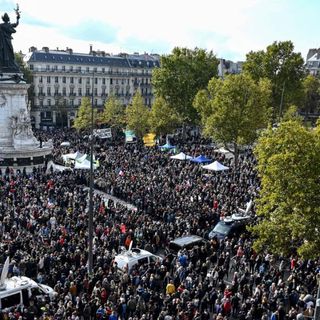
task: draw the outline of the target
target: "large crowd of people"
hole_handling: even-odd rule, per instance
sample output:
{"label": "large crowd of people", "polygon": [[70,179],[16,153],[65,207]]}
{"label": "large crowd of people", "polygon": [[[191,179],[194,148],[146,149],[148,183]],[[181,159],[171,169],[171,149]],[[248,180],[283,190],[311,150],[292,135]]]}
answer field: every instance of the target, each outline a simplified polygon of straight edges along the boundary
{"label": "large crowd of people", "polygon": [[[314,314],[320,261],[299,259],[293,252],[291,257],[278,257],[267,251],[260,253],[254,252],[250,234],[219,240],[215,238],[207,241],[204,246],[179,251],[176,255],[166,254],[170,240],[184,235],[193,234],[207,238],[208,233],[219,220],[245,206],[250,199],[254,201],[259,193],[259,181],[255,168],[255,159],[250,147],[241,153],[237,168],[234,168],[233,161],[214,151],[212,145],[199,137],[181,135],[173,138],[171,142],[180,150],[191,156],[205,155],[212,160],[218,160],[231,168],[226,172],[213,173],[203,170],[200,165],[189,161],[170,160],[169,154],[156,147],[147,148],[142,145],[102,140],[95,142],[95,154],[101,166],[93,173],[96,188],[124,202],[112,201],[101,193],[94,193],[93,273],[88,275],[88,198],[89,172],[85,170],[56,171],[52,168],[34,168],[32,172],[8,168],[0,173],[0,264],[4,263],[6,257],[10,257],[9,275],[24,275],[53,288],[55,292],[53,299],[44,301],[35,297],[30,305],[1,311],[0,319],[55,320],[128,319],[137,320],[246,319],[250,320],[267,319],[275,320],[311,318]],[[89,141],[73,131],[56,131],[50,133],[36,132],[43,142],[51,138],[54,144],[53,157],[55,163],[61,162],[61,154],[78,151],[85,153],[89,151]],[[133,247],[143,248],[154,253],[162,253],[164,261],[149,265],[138,265],[129,272],[120,272],[113,259],[127,243],[128,239],[133,242]],[[71,147],[60,147],[61,141],[70,141]]]}

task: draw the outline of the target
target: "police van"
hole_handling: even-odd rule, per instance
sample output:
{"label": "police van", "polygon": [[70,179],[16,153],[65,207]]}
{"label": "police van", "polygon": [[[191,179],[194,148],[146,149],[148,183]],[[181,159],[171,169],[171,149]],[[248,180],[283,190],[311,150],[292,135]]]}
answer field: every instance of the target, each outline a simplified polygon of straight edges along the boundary
{"label": "police van", "polygon": [[119,271],[123,272],[127,272],[129,273],[132,271],[133,267],[137,265],[139,266],[147,264],[147,265],[152,264],[154,264],[158,262],[162,263],[163,259],[159,256],[155,255],[148,251],[142,249],[136,248],[131,248],[132,243],[129,248],[129,250],[123,250],[120,254],[116,255],[114,261]]}
{"label": "police van", "polygon": [[9,266],[9,259],[7,258],[2,270],[0,282],[0,310],[10,310],[19,306],[29,307],[31,301],[37,300],[38,302],[42,302],[44,303],[49,300],[52,300],[55,295],[55,291],[50,287],[46,285],[36,283],[35,281],[27,277],[22,276],[20,277],[15,276],[7,279],[8,270]]}

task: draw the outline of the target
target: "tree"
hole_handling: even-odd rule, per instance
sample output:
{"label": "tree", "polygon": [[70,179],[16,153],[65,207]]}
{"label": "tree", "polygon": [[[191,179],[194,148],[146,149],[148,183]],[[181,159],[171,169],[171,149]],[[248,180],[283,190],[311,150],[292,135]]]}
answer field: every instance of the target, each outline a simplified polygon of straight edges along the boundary
{"label": "tree", "polygon": [[305,112],[306,116],[310,113],[314,113],[318,111],[319,107],[320,93],[320,80],[312,75],[308,75],[304,78],[303,83],[303,89],[304,97],[303,102],[301,107],[301,111]]}
{"label": "tree", "polygon": [[320,195],[319,191],[320,173],[320,124],[315,131],[303,126],[300,118],[288,117],[288,120],[282,122],[277,129],[268,128],[259,139],[255,151],[258,162],[257,170],[261,178],[261,186],[260,197],[257,202],[257,213],[262,218],[256,226],[252,227],[252,231],[257,237],[254,243],[254,248],[259,251],[266,248],[272,252],[278,254],[289,255],[297,253],[304,258],[315,258],[319,256],[320,236]]}
{"label": "tree", "polygon": [[101,124],[108,124],[112,127],[119,129],[123,128],[125,125],[125,107],[121,103],[116,97],[112,95],[107,100],[104,106],[104,109],[101,115],[99,120]]}
{"label": "tree", "polygon": [[126,110],[127,125],[128,129],[134,131],[135,134],[137,138],[142,139],[144,135],[148,132],[149,126],[149,114],[150,112],[148,108],[144,105],[142,95],[137,91],[133,98],[132,103],[132,104],[127,107]]}
{"label": "tree", "polygon": [[275,42],[267,47],[265,51],[249,52],[246,57],[246,61],[243,66],[243,70],[248,73],[257,81],[262,78],[267,78],[271,81],[272,87],[272,103],[274,118],[281,117],[287,106],[292,104],[299,105],[302,91],[302,81],[305,75],[304,65],[304,61],[300,53],[294,53],[294,44],[290,41],[286,41],[282,42]]}
{"label": "tree", "polygon": [[17,52],[19,53],[15,53],[15,60],[20,69],[20,70],[23,74],[23,77],[26,81],[30,85],[27,92],[28,92],[28,102],[29,100],[32,104],[33,103],[33,99],[32,98],[34,95],[34,86],[32,83],[32,72],[24,61],[22,52]]}
{"label": "tree", "polygon": [[[248,74],[241,74],[237,75],[226,75],[225,80],[217,79],[213,79],[209,82],[207,92],[201,90],[196,97],[194,103],[195,108],[199,111],[204,129],[204,134],[223,144],[228,149],[235,154],[235,166],[237,165],[238,151],[238,146],[244,144],[250,144],[254,142],[257,136],[258,129],[264,128],[267,124],[269,117],[269,105],[271,92],[270,87],[270,82],[262,78],[257,84]],[[232,149],[229,148],[231,143]]]}
{"label": "tree", "polygon": [[[82,130],[87,129],[91,127],[91,115],[92,109],[91,111],[92,106],[91,103],[90,98],[86,97],[84,97],[81,102],[81,104],[78,110],[77,115],[74,121],[73,127],[79,131]],[[93,123],[95,124],[97,121],[97,110],[95,109],[92,111],[94,112],[93,117]]]}
{"label": "tree", "polygon": [[156,97],[151,109],[149,121],[150,125],[150,130],[156,134],[156,136],[159,136],[171,133],[176,129],[179,123],[179,118],[173,109],[169,105],[164,98],[160,97]]}
{"label": "tree", "polygon": [[194,98],[198,91],[205,88],[211,78],[217,76],[218,59],[214,56],[212,52],[206,52],[206,50],[196,48],[192,50],[185,48],[181,48],[175,47],[171,54],[161,57],[161,67],[153,70],[152,81],[153,87],[156,95],[163,97],[166,101],[175,111],[179,116],[183,123],[193,123],[198,119],[198,115],[192,104]]}

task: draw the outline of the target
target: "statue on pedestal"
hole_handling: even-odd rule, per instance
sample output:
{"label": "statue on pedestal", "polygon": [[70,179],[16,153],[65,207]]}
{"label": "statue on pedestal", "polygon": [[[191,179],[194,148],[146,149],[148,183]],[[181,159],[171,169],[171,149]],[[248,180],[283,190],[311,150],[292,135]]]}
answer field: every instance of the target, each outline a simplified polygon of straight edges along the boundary
{"label": "statue on pedestal", "polygon": [[12,40],[12,34],[16,32],[15,28],[19,25],[20,13],[18,5],[15,10],[16,14],[16,23],[10,23],[10,18],[6,12],[2,17],[3,23],[0,24],[0,68],[2,72],[19,72],[19,67],[15,61],[14,52],[11,40]]}
{"label": "statue on pedestal", "polygon": [[18,146],[17,145],[21,147],[30,145],[34,145],[38,143],[37,139],[34,137],[32,129],[31,120],[29,114],[28,109],[20,109],[19,115],[15,115],[11,117],[11,121],[12,137],[14,146]]}

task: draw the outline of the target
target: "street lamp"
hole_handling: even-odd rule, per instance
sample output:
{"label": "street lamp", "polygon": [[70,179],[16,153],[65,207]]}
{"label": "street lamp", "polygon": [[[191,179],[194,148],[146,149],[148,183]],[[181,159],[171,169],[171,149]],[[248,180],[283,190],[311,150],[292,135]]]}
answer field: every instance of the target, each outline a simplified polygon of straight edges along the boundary
{"label": "street lamp", "polygon": [[90,276],[93,272],[93,181],[93,137],[94,115],[94,82],[95,78],[94,77],[94,72],[92,75],[92,84],[91,107],[91,115],[90,138],[90,175],[89,198],[89,206],[88,237],[88,272]]}

